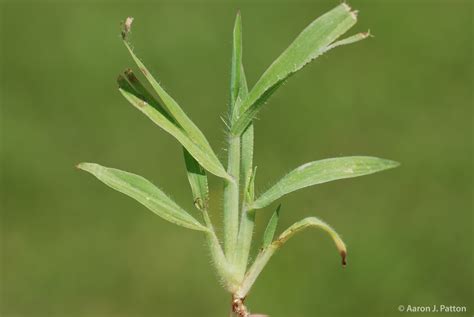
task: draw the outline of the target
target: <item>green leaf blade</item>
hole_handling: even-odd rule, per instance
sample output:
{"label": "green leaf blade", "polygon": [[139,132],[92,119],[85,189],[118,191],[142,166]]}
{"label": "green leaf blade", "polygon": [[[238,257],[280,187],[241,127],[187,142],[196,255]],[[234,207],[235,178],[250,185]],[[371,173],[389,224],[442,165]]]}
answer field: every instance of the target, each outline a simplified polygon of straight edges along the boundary
{"label": "green leaf blade", "polygon": [[194,204],[200,211],[207,210],[207,208],[209,197],[208,179],[205,171],[202,167],[184,147],[183,151],[187,174],[193,195],[194,200]]}
{"label": "green leaf blade", "polygon": [[340,255],[342,260],[342,265],[346,266],[347,249],[345,244],[337,232],[333,228],[323,221],[315,217],[309,217],[293,224],[287,229],[274,241],[269,244],[259,252],[254,262],[247,272],[243,281],[236,293],[242,298],[245,298],[254,284],[256,280],[274,254],[292,237],[297,233],[307,228],[318,228],[323,230],[329,234],[333,240]]}
{"label": "green leaf blade", "polygon": [[[141,98],[147,105],[152,107],[180,130],[182,130],[183,134],[193,143],[195,148],[199,148],[199,152],[204,155],[195,156],[196,152],[181,142],[202,166],[215,175],[232,181],[233,179],[228,175],[203,133],[186,114],[179,105],[161,86],[142,62],[133,51],[131,45],[128,41],[128,37],[133,19],[127,19],[129,22],[123,30],[122,35],[122,39],[124,44],[140,70],[161,100],[163,104],[156,105],[153,98],[147,91],[143,91],[143,86],[134,80],[134,76],[130,77],[126,74],[130,80],[135,91],[128,91],[129,94],[139,93],[148,98]],[[119,85],[122,93],[130,87],[123,86],[123,79],[119,77]],[[145,112],[146,105],[139,109]],[[149,114],[151,112],[146,109]],[[208,165],[207,161],[211,162]],[[131,99],[126,97],[129,101]]]}
{"label": "green leaf blade", "polygon": [[278,224],[280,211],[281,207],[281,204],[279,204],[276,210],[273,214],[269,221],[265,231],[264,234],[263,239],[262,248],[266,248],[267,247],[272,243],[276,230]]}
{"label": "green leaf blade", "polygon": [[230,177],[213,151],[200,146],[193,141],[185,131],[171,121],[161,112],[157,108],[152,106],[148,102],[137,95],[130,85],[123,77],[119,77],[119,90],[124,97],[136,108],[146,115],[150,120],[177,139],[202,166],[211,173],[215,175],[226,179],[230,179]]}
{"label": "green leaf blade", "polygon": [[276,89],[288,78],[307,64],[325,52],[327,47],[355,24],[357,19],[356,15],[347,4],[343,3],[315,20],[303,30],[293,42],[270,66],[261,77],[251,91],[246,99],[241,106],[238,120],[232,128],[232,134],[236,135],[240,135],[245,129],[265,102]]}
{"label": "green leaf blade", "polygon": [[152,76],[150,72],[137,56],[135,54],[126,40],[123,41],[125,45],[138,67],[162,101],[164,105],[171,115],[194,141],[202,147],[209,151],[212,151],[210,145],[202,132],[186,114],[179,105],[161,86],[156,79]]}
{"label": "green leaf blade", "polygon": [[347,45],[356,43],[369,37],[370,35],[371,37],[370,32],[366,32],[362,33],[359,33],[343,39],[335,42],[325,48],[324,52],[326,52],[330,50],[339,46]]}
{"label": "green leaf blade", "polygon": [[231,70],[230,93],[230,118],[231,124],[235,118],[238,113],[238,109],[235,109],[235,107],[241,86],[242,68],[242,27],[241,16],[240,12],[238,12],[235,20],[233,32],[233,45],[232,49]]}
{"label": "green leaf blade", "polygon": [[323,221],[315,217],[309,217],[295,223],[283,232],[279,237],[274,243],[280,247],[287,241],[295,234],[307,228],[318,228],[323,230],[329,234],[333,240],[339,253],[341,257],[342,264],[344,267],[347,263],[346,261],[347,253],[347,249],[345,244],[342,239],[339,235],[333,228]]}
{"label": "green leaf blade", "polygon": [[93,163],[80,163],[77,167],[91,174],[108,186],[134,199],[146,207],[159,216],[168,221],[177,225],[190,229],[201,231],[207,231],[209,230],[180,207],[163,192],[146,179],[138,175],[116,169],[106,167]]}
{"label": "green leaf blade", "polygon": [[259,209],[267,206],[277,199],[287,194],[302,188],[315,185],[340,179],[351,178],[375,173],[381,171],[397,167],[399,163],[394,161],[373,157],[357,156],[346,157],[326,159],[307,163],[295,169],[286,175],[257,199],[252,205],[252,209]]}

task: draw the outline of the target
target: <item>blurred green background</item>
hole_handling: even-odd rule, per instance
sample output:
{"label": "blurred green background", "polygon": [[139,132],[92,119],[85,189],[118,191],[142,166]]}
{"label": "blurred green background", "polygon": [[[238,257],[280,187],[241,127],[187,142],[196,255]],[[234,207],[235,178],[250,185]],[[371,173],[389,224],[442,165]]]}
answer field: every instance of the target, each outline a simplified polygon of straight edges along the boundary
{"label": "blurred green background", "polygon": [[[182,207],[193,210],[180,145],[127,103],[116,89],[116,74],[134,64],[119,39],[119,22],[129,15],[135,18],[132,37],[136,52],[201,128],[224,161],[225,128],[220,118],[227,108],[232,25],[238,7],[243,12],[244,62],[250,86],[306,25],[340,1],[251,1],[241,3],[185,1],[98,2],[16,1],[1,2],[1,126],[2,138],[0,315],[6,317],[65,316],[72,317],[227,316],[230,300],[215,278],[202,234],[169,224],[130,199],[109,189],[73,166],[80,161],[91,161],[142,174],[167,191]],[[252,311],[287,317],[320,316],[401,316],[398,305],[463,305],[473,315],[473,167],[472,162],[473,6],[471,1],[372,1],[354,0],[349,3],[360,11],[359,22],[351,32],[371,30],[375,38],[329,52],[291,79],[271,99],[256,122],[256,148],[257,182],[260,192],[286,172],[307,161],[335,156],[367,154],[401,161],[402,167],[372,176],[336,182],[306,189],[283,198],[280,230],[310,214],[323,218],[341,233],[349,246],[349,266],[343,270],[330,238],[318,231],[307,231],[289,242],[269,263],[247,300]],[[212,218],[220,224],[222,183],[212,176]],[[258,214],[257,240],[274,206]]]}

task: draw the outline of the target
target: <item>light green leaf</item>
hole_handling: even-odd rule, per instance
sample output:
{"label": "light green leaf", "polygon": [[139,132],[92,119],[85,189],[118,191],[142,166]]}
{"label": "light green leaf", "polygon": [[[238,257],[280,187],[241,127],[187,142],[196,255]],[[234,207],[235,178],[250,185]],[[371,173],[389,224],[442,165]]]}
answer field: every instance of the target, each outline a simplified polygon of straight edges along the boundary
{"label": "light green leaf", "polygon": [[264,193],[251,205],[251,209],[259,209],[267,206],[277,199],[289,193],[305,187],[323,183],[340,179],[351,178],[370,174],[397,167],[400,163],[393,161],[374,157],[355,156],[349,157],[334,158],[311,162],[303,165],[290,172]]}
{"label": "light green leaf", "polygon": [[210,231],[180,207],[158,188],[141,176],[116,169],[106,167],[93,163],[80,163],[77,167],[92,174],[105,184],[114,189],[134,199],[145,206],[160,217],[173,223],[190,229],[202,231]]}
{"label": "light green leaf", "polygon": [[260,251],[251,267],[249,269],[237,293],[240,298],[245,298],[258,277],[270,259],[278,249],[279,249],[295,234],[307,228],[319,228],[327,232],[333,240],[337,248],[342,260],[342,265],[345,266],[346,264],[347,249],[343,241],[336,231],[323,221],[315,217],[309,217],[297,222],[284,231],[279,237],[265,248]]}
{"label": "light green leaf", "polygon": [[328,46],[348,30],[355,24],[357,19],[356,15],[347,4],[343,3],[315,20],[308,27],[303,30],[289,47],[274,61],[257,82],[250,92],[248,98],[242,100],[243,104],[237,107],[240,109],[239,118],[233,126],[231,132],[234,135],[240,135],[245,129],[265,102],[270,96],[287,78],[326,51]]}
{"label": "light green leaf", "polygon": [[265,231],[264,234],[263,239],[262,248],[266,248],[267,247],[272,243],[276,229],[278,224],[281,205],[280,203],[269,221]]}
{"label": "light green leaf", "polygon": [[[248,94],[248,88],[242,60],[242,28],[240,11],[237,15],[234,26],[233,35],[232,65],[231,70],[231,110],[231,125],[240,111],[239,109],[234,107],[236,105],[242,106],[241,101],[247,98]],[[241,166],[240,170],[244,181],[244,188],[247,189],[248,187],[253,168],[253,157],[254,137],[253,124],[251,124],[244,132],[241,137]]]}
{"label": "light green leaf", "polygon": [[151,74],[149,71],[136,55],[135,55],[128,42],[124,39],[124,44],[129,51],[133,59],[142,73],[149,82],[155,91],[162,101],[164,106],[183,129],[188,134],[190,138],[202,147],[208,150],[212,150],[207,140],[203,134],[199,129],[190,119],[185,113],[174,99],[166,92]]}
{"label": "light green leaf", "polygon": [[315,217],[309,217],[295,223],[282,233],[279,237],[274,243],[280,247],[294,235],[294,234],[307,228],[319,228],[327,232],[331,237],[334,241],[342,260],[342,265],[345,266],[346,262],[347,250],[344,242],[333,228],[323,221]]}
{"label": "light green leaf", "polygon": [[120,87],[128,85],[132,88],[136,96],[137,96],[141,99],[145,100],[146,102],[157,110],[165,117],[171,122],[177,126],[179,125],[172,116],[168,112],[158,100],[150,93],[148,91],[140,81],[135,75],[131,69],[127,69],[124,74],[119,76],[118,82]]}
{"label": "light green leaf", "polygon": [[202,210],[206,210],[207,208],[209,197],[209,193],[207,176],[205,171],[202,167],[192,156],[184,147],[183,152],[186,166],[188,179],[192,190],[194,200],[194,204],[198,209]]}
{"label": "light green leaf", "polygon": [[255,179],[257,168],[257,166],[255,166],[252,172],[248,175],[248,179],[246,181],[246,185],[244,189],[245,197],[245,202],[247,205],[248,212],[252,210],[250,206],[254,202],[255,196]]}
{"label": "light green leaf", "polygon": [[[248,183],[251,177],[253,170],[253,162],[254,140],[254,126],[252,122],[246,129],[243,133],[241,137],[241,167],[242,177],[244,181],[244,188],[248,188],[249,184]],[[242,66],[242,72],[240,88],[238,100],[242,100],[247,97],[248,93],[247,85],[245,75]]]}
{"label": "light green leaf", "polygon": [[228,179],[232,179],[226,172],[219,160],[212,150],[208,148],[204,148],[195,142],[182,128],[177,125],[166,116],[166,112],[155,105],[155,106],[149,105],[157,101],[148,101],[142,98],[131,85],[123,76],[119,76],[118,82],[119,86],[119,90],[126,99],[134,106],[164,130],[176,138],[203,167],[213,174]]}
{"label": "light green leaf", "polygon": [[369,37],[370,36],[370,32],[365,32],[363,33],[359,33],[349,37],[342,40],[337,41],[333,43],[325,48],[324,52],[326,52],[330,50],[339,46],[345,45],[352,44],[365,39]]}
{"label": "light green leaf", "polygon": [[[254,127],[252,122],[244,132],[241,137],[241,165],[242,179],[246,182],[248,182],[252,173],[253,167],[253,160],[254,138]],[[245,183],[245,187],[249,186]]]}
{"label": "light green leaf", "polygon": [[240,92],[242,80],[242,70],[243,72],[242,63],[242,28],[241,17],[240,12],[238,12],[235,20],[233,32],[233,43],[232,52],[231,67],[230,96],[230,120],[232,125],[238,113],[238,109],[233,108],[235,105]]}
{"label": "light green leaf", "polygon": [[[187,137],[200,151],[201,155],[196,156],[197,152],[192,150],[186,145],[181,143],[201,165],[210,172],[216,175],[231,181],[233,180],[226,172],[204,135],[200,130],[185,113],[178,104],[161,86],[133,51],[127,37],[131,27],[131,21],[124,29],[122,33],[123,42],[140,70],[151,85],[163,103],[157,107],[154,98],[148,92],[144,93],[142,90],[143,86],[136,87],[136,82],[132,80],[132,86],[134,90],[143,96],[142,100],[146,101],[148,105],[156,109],[163,116],[174,123]],[[121,85],[121,92],[126,89]],[[130,97],[125,96],[130,102]],[[128,91],[129,94],[135,92]],[[176,137],[172,132],[171,134]],[[139,96],[134,96],[139,98]]]}

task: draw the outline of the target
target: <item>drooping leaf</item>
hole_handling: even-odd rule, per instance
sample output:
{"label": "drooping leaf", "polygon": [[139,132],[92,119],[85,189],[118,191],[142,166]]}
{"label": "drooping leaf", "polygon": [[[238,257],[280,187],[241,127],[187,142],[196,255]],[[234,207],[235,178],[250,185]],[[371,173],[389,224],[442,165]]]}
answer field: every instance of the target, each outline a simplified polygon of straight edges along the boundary
{"label": "drooping leaf", "polygon": [[282,233],[274,243],[275,243],[280,247],[294,235],[294,234],[307,228],[319,228],[327,232],[331,237],[333,239],[336,246],[341,257],[342,265],[345,266],[346,264],[347,250],[345,244],[338,234],[333,228],[323,221],[315,217],[309,217],[297,222],[292,225]]}
{"label": "drooping leaf", "polygon": [[119,90],[126,99],[134,106],[164,130],[176,138],[204,168],[213,174],[230,180],[230,177],[227,173],[217,157],[212,150],[204,148],[198,144],[180,127],[166,117],[166,113],[164,113],[155,107],[151,105],[147,101],[143,99],[123,76],[119,76],[118,82],[119,86]]}
{"label": "drooping leaf", "polygon": [[243,104],[239,107],[240,111],[238,119],[232,128],[231,133],[234,135],[240,135],[245,129],[265,102],[270,96],[288,77],[325,52],[327,47],[355,24],[357,19],[356,15],[347,4],[343,3],[315,20],[301,32],[291,45],[274,61],[257,82],[250,92],[248,98],[242,100]]}
{"label": "drooping leaf", "polygon": [[335,180],[362,176],[397,167],[400,163],[393,161],[374,157],[355,156],[351,157],[346,157],[326,159],[307,163],[297,168],[286,175],[251,204],[252,209],[259,209],[267,206],[277,199],[287,194],[302,188]]}
{"label": "drooping leaf", "polygon": [[164,193],[150,182],[144,178],[138,175],[116,169],[106,167],[93,163],[80,163],[77,167],[82,170],[89,172],[101,181],[110,187],[134,199],[145,206],[160,217],[173,223],[190,229],[202,231],[210,231],[180,207]]}
{"label": "drooping leaf", "polygon": [[346,266],[347,249],[343,241],[336,231],[323,221],[315,217],[309,217],[295,223],[287,229],[274,241],[260,251],[251,267],[249,269],[240,287],[236,293],[240,298],[245,298],[258,277],[274,253],[278,250],[295,234],[307,228],[319,228],[327,232],[332,238],[341,257],[343,266]]}
{"label": "drooping leaf", "polygon": [[198,209],[203,210],[207,209],[207,206],[209,198],[209,193],[207,176],[205,171],[202,167],[184,147],[183,150],[184,158],[187,171],[187,174],[193,195],[194,200],[194,204]]}
{"label": "drooping leaf", "polygon": [[269,221],[265,231],[264,234],[263,239],[262,248],[266,248],[267,247],[272,243],[276,229],[278,224],[281,205],[282,204],[279,204],[276,210],[273,214]]}

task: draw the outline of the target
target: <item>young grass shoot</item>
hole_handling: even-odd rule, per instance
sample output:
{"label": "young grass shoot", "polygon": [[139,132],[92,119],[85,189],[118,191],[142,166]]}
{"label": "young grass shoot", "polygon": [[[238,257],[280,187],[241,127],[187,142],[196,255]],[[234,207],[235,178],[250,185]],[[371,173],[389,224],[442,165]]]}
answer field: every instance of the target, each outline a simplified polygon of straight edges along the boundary
{"label": "young grass shoot", "polygon": [[[227,130],[227,163],[223,163],[201,131],[186,114],[181,106],[170,96],[136,55],[129,41],[132,18],[127,18],[123,25],[122,40],[147,85],[129,68],[117,77],[119,91],[131,105],[141,112],[159,127],[177,140],[183,147],[184,163],[192,193],[194,205],[197,210],[194,214],[183,209],[164,192],[142,176],[93,163],[80,163],[77,167],[91,174],[108,186],[134,199],[165,220],[182,227],[200,232],[205,236],[215,270],[224,287],[232,296],[231,315],[242,317],[251,316],[244,302],[256,280],[272,256],[296,233],[308,228],[320,228],[332,238],[345,266],[347,253],[346,246],[336,231],[325,222],[315,217],[305,218],[276,235],[279,216],[285,210],[278,204],[266,227],[263,238],[254,238],[255,215],[267,207],[274,206],[286,195],[303,188],[341,179],[350,178],[371,174],[398,166],[398,162],[369,156],[355,156],[324,159],[307,163],[294,169],[259,195],[255,195],[256,168],[253,164],[254,142],[254,121],[261,108],[268,105],[268,100],[291,76],[319,56],[335,48],[357,42],[368,37],[369,33],[361,33],[340,39],[357,21],[357,12],[352,10],[347,4],[343,3],[311,22],[266,70],[252,88],[248,88],[242,61],[242,30],[241,15],[237,14],[233,31],[233,39]],[[218,236],[208,213],[209,205],[208,173],[215,175],[224,183],[222,236]],[[261,243],[258,254],[250,255],[251,246]]]}

